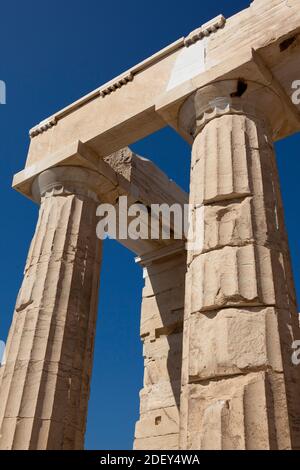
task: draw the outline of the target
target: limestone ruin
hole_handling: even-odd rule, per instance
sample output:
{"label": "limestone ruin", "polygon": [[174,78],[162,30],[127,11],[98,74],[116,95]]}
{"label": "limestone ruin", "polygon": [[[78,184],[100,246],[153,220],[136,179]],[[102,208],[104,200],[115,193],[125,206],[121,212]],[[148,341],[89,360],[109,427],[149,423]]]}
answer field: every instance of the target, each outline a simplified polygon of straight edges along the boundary
{"label": "limestone ruin", "polygon": [[[198,248],[185,250],[185,240],[119,240],[136,254],[144,272],[145,284],[142,295],[141,328],[145,363],[144,386],[140,394],[140,417],[135,430],[134,449],[252,450],[257,449],[300,449],[300,368],[292,363],[292,343],[300,337],[297,305],[273,143],[300,130],[300,105],[293,102],[293,83],[300,78],[300,5],[298,0],[254,0],[247,9],[227,19],[221,15],[41,123],[30,131],[31,142],[25,168],[14,177],[13,188],[40,205],[39,218],[29,253],[8,339],[5,364],[0,368],[0,449],[83,449],[92,365],[102,244],[96,235],[96,208],[101,201],[117,205],[120,196],[125,195],[133,202],[190,204],[190,221],[201,220]],[[176,130],[192,147],[190,191],[189,197],[150,161],[133,154],[127,146],[167,125]]]}

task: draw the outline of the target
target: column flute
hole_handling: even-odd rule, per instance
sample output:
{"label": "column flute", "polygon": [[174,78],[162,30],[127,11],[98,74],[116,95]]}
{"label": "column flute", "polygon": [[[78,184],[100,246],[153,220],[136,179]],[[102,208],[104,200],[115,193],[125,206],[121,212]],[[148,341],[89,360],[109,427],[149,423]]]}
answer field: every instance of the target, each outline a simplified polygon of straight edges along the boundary
{"label": "column flute", "polygon": [[96,236],[96,208],[99,201],[98,193],[101,189],[101,179],[97,173],[80,167],[57,167],[45,171],[35,179],[32,190],[37,201],[41,204],[37,226],[31,245],[8,339],[6,363],[3,367],[0,388],[0,449],[20,449],[50,450],[79,449],[83,447],[93,354],[101,255],[101,243]]}
{"label": "column flute", "polygon": [[190,96],[180,109],[179,122],[181,129],[193,137],[190,196],[192,226],[188,257],[184,327],[182,388],[181,397],[181,449],[299,449],[300,408],[299,403],[299,368],[292,364],[292,342],[299,338],[299,322],[280,192],[273,142],[285,116],[280,99],[270,90],[258,84],[241,80],[226,80],[206,86]]}

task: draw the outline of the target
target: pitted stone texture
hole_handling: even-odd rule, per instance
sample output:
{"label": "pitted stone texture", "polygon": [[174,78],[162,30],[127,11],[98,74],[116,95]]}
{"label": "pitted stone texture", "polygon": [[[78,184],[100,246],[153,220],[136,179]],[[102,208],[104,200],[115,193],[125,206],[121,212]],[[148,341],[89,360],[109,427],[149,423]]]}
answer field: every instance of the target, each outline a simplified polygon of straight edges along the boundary
{"label": "pitted stone texture", "polygon": [[[278,321],[278,314],[273,307],[263,309],[257,308],[245,310],[231,308],[211,313],[201,313],[193,315],[190,321],[190,329],[189,352],[190,358],[189,369],[190,383],[211,378],[239,374],[259,370],[271,369],[277,372],[283,372],[282,358],[280,347],[280,333]],[[288,335],[284,347],[290,347]]]}
{"label": "pitted stone texture", "polygon": [[290,431],[287,411],[286,394],[283,374],[277,374],[258,372],[226,379],[191,385],[184,389],[187,402],[185,410],[187,417],[187,440],[183,448],[187,449],[210,450],[282,450],[291,448]]}
{"label": "pitted stone texture", "polygon": [[83,447],[92,362],[97,306],[97,300],[101,254],[101,244],[96,235],[96,201],[88,197],[59,193],[45,196],[42,200],[37,227],[31,246],[26,266],[24,279],[17,302],[13,321],[8,340],[7,361],[3,371],[0,394],[0,449],[78,449]]}

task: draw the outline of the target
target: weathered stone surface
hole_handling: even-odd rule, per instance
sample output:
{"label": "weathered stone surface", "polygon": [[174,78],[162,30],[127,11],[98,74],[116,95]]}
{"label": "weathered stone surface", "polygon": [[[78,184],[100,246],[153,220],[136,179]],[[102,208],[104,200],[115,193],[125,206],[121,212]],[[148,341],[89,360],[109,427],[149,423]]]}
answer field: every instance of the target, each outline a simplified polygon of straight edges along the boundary
{"label": "weathered stone surface", "polygon": [[[277,313],[274,308],[270,307],[265,309],[257,308],[245,310],[230,308],[212,313],[201,313],[193,315],[191,319],[189,347],[189,373],[191,382],[217,377],[245,373],[257,370],[270,369],[279,372],[283,371],[282,359],[280,347],[279,327]],[[286,342],[290,339],[286,337]]]}
{"label": "weathered stone surface", "polygon": [[143,297],[149,297],[157,295],[157,294],[169,291],[169,293],[173,290],[182,289],[184,285],[185,279],[186,266],[184,266],[183,261],[184,258],[181,257],[177,259],[175,265],[173,262],[170,266],[168,261],[166,267],[159,268],[157,264],[149,267],[146,271],[145,278],[145,286],[143,290]]}
{"label": "weathered stone surface", "polygon": [[141,415],[140,420],[136,425],[135,434],[135,439],[141,439],[158,436],[164,436],[172,434],[178,434],[179,426],[179,412],[178,407],[174,406],[174,407],[159,409]]}
{"label": "weathered stone surface", "polygon": [[222,249],[209,252],[195,258],[192,262],[189,269],[188,276],[192,283],[192,312],[203,311],[218,309],[224,306],[230,306],[243,305],[247,306],[264,305],[275,305],[275,297],[273,275],[270,250],[264,247],[252,245],[247,245],[242,247],[226,247]]}
{"label": "weathered stone surface", "polygon": [[252,209],[251,207],[252,199],[247,197],[241,202],[239,201],[231,203],[223,203],[195,208],[196,216],[202,219],[203,223],[203,246],[200,252],[204,252],[221,248],[228,246],[240,246],[254,241],[252,226]]}
{"label": "weathered stone surface", "polygon": [[[179,432],[179,408],[181,381],[183,313],[185,290],[186,255],[178,253],[174,256],[160,259],[147,266],[145,274],[145,287],[143,293],[141,316],[141,335],[143,342],[144,366],[144,386],[140,393],[140,410],[141,416],[136,425],[135,449],[173,449],[178,448]],[[157,435],[164,435],[162,441],[158,443],[156,439]]]}
{"label": "weathered stone surface", "polygon": [[176,406],[179,410],[179,404],[181,380],[182,344],[182,332],[168,335],[162,336],[153,341],[144,341],[144,363],[145,367],[144,374],[144,387],[140,393],[140,407],[141,413],[146,413],[154,410]]}
{"label": "weathered stone surface", "polygon": [[182,293],[182,289],[178,289],[171,294],[168,291],[153,297],[147,297],[143,299],[141,317],[141,338],[148,336],[154,337],[154,338],[164,334],[169,334],[176,329],[177,326],[182,324],[183,320],[183,315],[184,301]]}
{"label": "weathered stone surface", "polygon": [[178,450],[179,442],[178,434],[169,434],[169,435],[153,437],[148,438],[136,439],[134,445],[134,450]]}
{"label": "weathered stone surface", "polygon": [[145,387],[141,390],[140,395],[140,412],[145,413],[149,411],[156,410],[162,408],[168,408],[174,406],[179,406],[180,380],[172,382],[168,380],[161,380],[161,381]]}
{"label": "weathered stone surface", "polygon": [[[4,367],[0,392],[0,449],[74,449],[83,447],[92,363],[101,254],[101,244],[96,235],[96,216],[97,196],[87,187],[77,186],[79,179],[90,172],[70,168],[67,181],[62,180],[60,185],[46,185],[45,190],[41,188],[42,198],[39,219],[26,264],[24,280],[17,300],[13,323],[9,335],[6,363]],[[79,196],[72,191],[79,187]],[[60,169],[56,174],[63,176]],[[94,180],[91,173],[90,181]]]}
{"label": "weathered stone surface", "polygon": [[279,104],[275,96],[271,114],[271,100],[264,108],[260,102],[251,100],[254,84],[229,80],[210,85],[190,96],[180,112],[180,121],[187,132],[195,136],[192,155],[191,188],[190,196],[193,243],[189,243],[184,322],[182,366],[182,388],[180,408],[180,445],[182,449],[300,449],[300,407],[296,403],[300,388],[300,371],[291,365],[291,344],[299,335],[298,321],[277,171],[272,140],[274,122],[280,125]]}
{"label": "weathered stone surface", "polygon": [[187,442],[186,449],[217,450],[248,450],[291,449],[290,431],[287,412],[286,393],[283,374],[274,374],[259,372],[253,374],[204,383],[189,385],[185,392],[188,403],[187,413],[188,417]]}
{"label": "weathered stone surface", "polygon": [[193,251],[193,258],[199,254],[226,247],[227,246],[244,246],[252,243],[263,246],[270,246],[274,249],[288,253],[288,246],[284,244],[281,233],[282,231],[273,215],[276,210],[274,203],[268,205],[263,196],[257,196],[253,197],[246,197],[239,200],[223,201],[218,202],[207,205],[197,206],[192,210],[192,219],[194,224],[198,224],[199,230],[198,241],[199,245]]}
{"label": "weathered stone surface", "polygon": [[144,345],[145,372],[144,377],[144,385],[146,386],[151,385],[163,380],[170,381],[179,381],[180,379],[182,352],[182,333],[172,334],[167,336],[163,336],[157,339],[153,342],[145,342]]}
{"label": "weathered stone surface", "polygon": [[[290,99],[292,82],[299,63],[299,0],[254,0],[250,7],[226,20],[222,18],[198,29],[35,127],[30,133],[32,139],[25,170],[15,178],[15,188],[31,197],[31,179],[51,166],[64,164],[65,150],[81,141],[94,154],[87,164],[99,170],[101,158],[169,124],[190,142],[194,137],[191,180],[191,205],[203,220],[196,248],[188,255],[182,360],[183,374],[180,382],[180,356],[184,262],[172,267],[163,263],[150,266],[145,288],[141,332],[145,345],[145,387],[142,392],[141,419],[137,426],[135,447],[146,449],[178,449],[178,391],[182,385],[181,418],[181,448],[186,449],[278,449],[299,448],[299,378],[291,365],[287,338],[299,337],[299,325],[275,159],[271,142],[300,130],[299,106]],[[49,233],[38,227],[35,245],[18,299],[8,344],[9,361],[0,371],[0,448],[78,448],[82,446],[90,370],[99,251],[89,230],[93,215],[90,190],[86,205],[85,183],[76,190],[52,194],[49,214],[41,219]],[[177,192],[173,184],[151,165],[141,161],[137,173],[141,191],[137,191],[130,171],[119,172],[126,183],[133,182],[132,189],[138,199],[153,197],[157,202]],[[140,244],[128,242],[126,246],[139,253],[148,253],[153,245],[144,241]],[[106,169],[110,181],[103,192],[112,191],[116,199],[116,176]],[[76,165],[83,163],[82,155],[76,155]],[[247,82],[241,79],[227,80],[231,77],[247,77]],[[115,157],[106,159],[114,167]],[[265,369],[254,373],[252,367]],[[221,378],[228,373],[238,376]],[[166,415],[171,408],[175,416]]]}
{"label": "weathered stone surface", "polygon": [[[224,109],[222,116],[214,120],[209,120],[201,132],[201,137],[197,138],[193,146],[192,161],[192,173],[190,201],[192,208],[192,223],[194,227],[194,234],[191,228],[192,239],[198,243],[188,255],[188,264],[198,254],[228,246],[242,246],[250,243],[270,247],[274,250],[289,254],[286,237],[281,236],[285,231],[277,168],[272,144],[267,125],[263,119],[258,119],[253,115],[243,115],[241,110],[236,114],[231,114]],[[244,178],[248,178],[249,191],[243,190]]]}
{"label": "weathered stone surface", "polygon": [[192,169],[194,177],[191,181],[191,186],[190,203],[195,204],[200,204],[248,196],[252,194],[249,177],[247,148],[248,144],[245,131],[244,122],[239,116],[229,115],[208,123],[202,132],[200,146],[196,141],[194,145],[192,161]]}

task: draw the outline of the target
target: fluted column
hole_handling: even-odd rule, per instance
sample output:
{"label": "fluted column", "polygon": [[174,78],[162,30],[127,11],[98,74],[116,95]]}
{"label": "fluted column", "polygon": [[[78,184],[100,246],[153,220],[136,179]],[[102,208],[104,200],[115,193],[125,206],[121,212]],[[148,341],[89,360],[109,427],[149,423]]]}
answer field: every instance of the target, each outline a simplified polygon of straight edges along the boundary
{"label": "fluted column", "polygon": [[191,240],[189,245],[184,326],[180,430],[181,449],[299,449],[300,410],[299,399],[299,368],[292,364],[292,342],[299,337],[298,317],[275,157],[272,140],[281,124],[284,112],[276,95],[257,84],[231,80],[210,85],[192,95],[182,107],[179,118],[183,131],[193,136],[190,197],[191,209]]}
{"label": "fluted column", "polygon": [[79,449],[83,447],[93,354],[101,255],[101,243],[96,236],[96,207],[98,202],[97,191],[101,182],[97,174],[82,168],[68,167],[59,167],[46,171],[36,178],[33,189],[36,198],[41,200],[38,223],[31,245],[25,269],[24,279],[19,294],[8,339],[6,363],[3,369],[0,390],[0,449]]}

